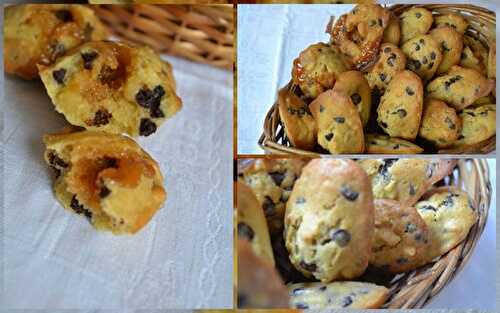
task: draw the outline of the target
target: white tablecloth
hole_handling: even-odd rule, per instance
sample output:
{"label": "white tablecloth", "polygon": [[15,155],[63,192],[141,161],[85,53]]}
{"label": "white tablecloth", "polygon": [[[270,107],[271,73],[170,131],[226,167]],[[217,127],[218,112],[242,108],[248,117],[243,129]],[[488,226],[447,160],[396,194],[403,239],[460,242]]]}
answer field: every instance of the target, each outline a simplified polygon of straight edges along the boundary
{"label": "white tablecloth", "polygon": [[[263,130],[263,123],[266,114],[276,99],[278,89],[288,83],[291,78],[291,72],[293,61],[307,46],[319,42],[328,42],[330,36],[324,32],[331,15],[338,17],[351,9],[354,5],[280,5],[238,5],[238,58],[237,62],[238,74],[238,153],[245,154],[258,154],[263,153],[257,142]],[[484,6],[494,10],[500,10],[500,1],[472,1],[477,5]],[[403,0],[396,3],[420,3],[429,2],[470,3],[470,1],[459,0],[451,1],[411,1]],[[497,24],[497,35],[500,33]]]}
{"label": "white tablecloth", "polygon": [[44,147],[41,138],[44,133],[58,131],[65,123],[63,116],[55,112],[42,84],[36,81],[29,82],[7,76],[5,80],[5,104],[3,136],[4,172],[4,292],[0,304],[0,308],[49,308],[118,309],[121,313],[126,308],[204,308],[232,306],[232,109],[232,73],[172,57],[166,57],[173,65],[179,94],[183,101],[183,109],[159,128],[155,134],[139,140],[140,144],[158,161],[165,177],[164,183],[168,194],[166,203],[146,227],[134,236],[114,236],[109,233],[96,232],[85,219],[65,211],[53,197],[51,176],[43,158]]}

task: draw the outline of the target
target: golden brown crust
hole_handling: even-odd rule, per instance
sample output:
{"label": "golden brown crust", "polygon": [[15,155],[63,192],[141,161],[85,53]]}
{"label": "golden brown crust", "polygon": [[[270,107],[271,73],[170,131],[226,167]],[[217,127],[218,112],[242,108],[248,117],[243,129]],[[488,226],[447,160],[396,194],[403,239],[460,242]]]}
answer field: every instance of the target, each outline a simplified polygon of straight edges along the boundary
{"label": "golden brown crust", "polygon": [[385,199],[376,199],[374,203],[375,205],[375,239],[370,264],[392,273],[400,273],[412,270],[418,267],[426,257],[427,250],[430,246],[429,241],[429,232],[426,225],[414,207],[402,205],[397,201]]}
{"label": "golden brown crust", "polygon": [[345,54],[356,68],[362,69],[375,60],[380,44],[382,40],[384,31],[389,21],[389,12],[377,4],[359,4],[350,13],[342,15],[335,24],[329,31],[332,37],[332,44],[339,47],[341,52]]}
{"label": "golden brown crust", "polygon": [[316,139],[317,133],[316,124],[310,112],[306,103],[286,87],[279,91],[278,96],[278,103],[280,118],[283,124],[288,139],[293,146],[300,149],[311,150],[316,146]]}
{"label": "golden brown crust", "polygon": [[422,153],[423,149],[416,145],[411,142],[398,138],[390,137],[385,135],[373,134],[365,134],[366,153],[371,154],[415,154]]}
{"label": "golden brown crust", "polygon": [[380,48],[380,52],[378,60],[366,75],[369,84],[371,88],[376,88],[381,91],[384,91],[397,73],[404,70],[406,66],[406,57],[402,51],[396,46],[390,43],[383,43]]}
{"label": "golden brown crust", "polygon": [[290,254],[290,259],[293,265],[306,276],[312,276],[323,282],[329,282],[335,280],[352,279],[362,274],[366,268],[371,253],[373,229],[373,198],[368,178],[362,168],[353,161],[336,159],[312,159],[303,169],[301,176],[296,182],[288,201],[285,216],[285,228],[284,235],[287,248]]}
{"label": "golden brown crust", "polygon": [[462,122],[454,109],[447,106],[445,102],[439,100],[427,98],[424,104],[424,108],[421,126],[419,132],[419,136],[433,143],[440,148],[447,147],[453,144],[454,141],[458,139],[462,126]]}
{"label": "golden brown crust", "polygon": [[109,230],[116,234],[137,232],[148,222],[165,201],[166,193],[163,187],[163,177],[157,163],[130,138],[120,135],[116,135],[99,132],[82,131],[80,132],[68,132],[57,134],[45,135],[44,140],[46,147],[45,160],[56,172],[58,176],[54,186],[57,198],[66,209],[74,211],[79,214],[84,214],[97,229]]}
{"label": "golden brown crust", "polygon": [[237,252],[238,256],[238,299],[237,308],[285,308],[289,306],[289,299],[287,290],[281,279],[273,266],[267,261],[256,256],[249,244],[246,240],[238,240],[238,248]]}
{"label": "golden brown crust", "polygon": [[26,79],[33,79],[38,77],[37,64],[50,65],[59,57],[69,50],[85,42],[92,40],[104,40],[107,36],[107,32],[102,24],[90,8],[80,5],[54,4],[26,4],[6,7],[4,25],[4,59],[5,71],[19,76]]}
{"label": "golden brown crust", "polygon": [[318,143],[332,154],[351,153],[362,153],[364,150],[364,145],[363,126],[357,109],[352,102],[351,98],[342,93],[328,90],[317,97],[309,106],[318,126]]}
{"label": "golden brown crust", "polygon": [[370,116],[371,106],[371,90],[369,85],[367,81],[361,72],[357,71],[347,71],[339,75],[334,87],[332,91],[341,93],[349,97],[359,113],[363,126],[367,125]]}

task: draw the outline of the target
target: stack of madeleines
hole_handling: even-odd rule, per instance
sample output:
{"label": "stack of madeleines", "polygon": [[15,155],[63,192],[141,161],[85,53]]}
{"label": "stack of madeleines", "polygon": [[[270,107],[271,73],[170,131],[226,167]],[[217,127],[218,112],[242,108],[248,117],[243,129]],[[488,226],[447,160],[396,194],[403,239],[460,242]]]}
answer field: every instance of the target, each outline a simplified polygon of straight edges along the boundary
{"label": "stack of madeleines", "polygon": [[238,280],[238,307],[290,307],[299,309],[380,308],[388,298],[389,290],[385,287],[369,282],[363,276],[368,268],[371,275],[392,275],[411,271],[425,265],[454,248],[465,239],[478,217],[474,203],[465,191],[453,186],[434,186],[453,172],[457,162],[453,160],[437,159],[365,159],[356,161],[328,159],[258,159],[239,170],[237,188]]}
{"label": "stack of madeleines", "polygon": [[359,4],[350,12],[330,21],[326,31],[331,35],[330,43],[318,43],[310,45],[294,60],[291,83],[278,92],[278,106],[280,118],[288,141],[296,148],[311,151],[323,151],[333,154],[349,153],[404,154],[443,151],[476,151],[487,144],[496,133],[496,100],[495,95],[496,52],[495,41],[488,48],[478,36],[470,30],[468,21],[459,14],[451,13],[436,16],[424,7],[412,7],[398,16],[378,4]]}
{"label": "stack of madeleines", "polygon": [[182,108],[182,103],[175,91],[175,82],[170,64],[162,60],[152,49],[106,40],[108,35],[104,27],[90,8],[82,5],[30,5],[11,5],[5,8],[4,33],[4,61],[6,72],[27,79],[41,79],[56,111],[62,114],[71,125],[60,133],[45,135],[43,139],[46,146],[45,159],[56,175],[54,186],[55,195],[64,208],[86,217],[95,228],[111,231],[115,234],[134,233],[143,227],[163,204],[166,198],[160,166],[131,137],[151,135],[169,118]]}

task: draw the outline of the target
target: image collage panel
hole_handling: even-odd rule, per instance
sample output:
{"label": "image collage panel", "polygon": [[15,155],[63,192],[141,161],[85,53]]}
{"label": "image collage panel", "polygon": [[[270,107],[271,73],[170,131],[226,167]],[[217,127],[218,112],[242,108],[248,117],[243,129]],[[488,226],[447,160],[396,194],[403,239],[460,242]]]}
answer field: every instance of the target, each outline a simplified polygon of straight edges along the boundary
{"label": "image collage panel", "polygon": [[379,309],[410,309],[497,312],[496,186],[496,17],[500,4],[494,1],[360,0],[12,0],[2,3],[3,46],[2,61],[2,207],[0,214],[0,313],[303,313]]}

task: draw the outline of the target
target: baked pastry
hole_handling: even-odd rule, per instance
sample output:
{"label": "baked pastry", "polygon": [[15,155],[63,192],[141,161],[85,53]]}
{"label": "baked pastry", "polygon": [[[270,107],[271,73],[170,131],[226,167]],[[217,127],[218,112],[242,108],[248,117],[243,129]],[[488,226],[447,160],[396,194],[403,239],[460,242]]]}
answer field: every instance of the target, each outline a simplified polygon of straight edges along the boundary
{"label": "baked pastry", "polygon": [[483,62],[480,55],[476,55],[468,45],[464,46],[461,56],[460,63],[461,67],[473,69],[477,71],[482,74],[485,74],[486,70],[485,64]]}
{"label": "baked pastry", "polygon": [[348,96],[356,107],[361,119],[363,126],[367,125],[370,116],[371,106],[371,90],[369,85],[367,81],[361,72],[357,71],[348,71],[339,75],[337,80],[333,89],[334,92],[342,93]]}
{"label": "baked pastry", "polygon": [[384,131],[392,137],[398,137],[412,140],[416,138],[419,129],[422,112],[423,100],[423,89],[421,79],[411,71],[406,70],[397,73],[389,84],[386,91],[382,97],[379,105],[377,109],[378,116],[377,121]]}
{"label": "baked pastry", "polygon": [[163,177],[158,164],[133,140],[125,136],[93,131],[79,131],[45,135],[43,139],[46,146],[45,159],[48,164],[56,173],[54,188],[56,197],[66,210],[85,216],[96,229],[110,231],[116,234],[135,233],[145,226],[164,202],[166,198],[166,193],[163,187]]}
{"label": "baked pastry", "polygon": [[295,147],[302,149],[311,150],[315,147],[317,134],[316,124],[312,116],[306,103],[286,87],[279,91],[278,96],[279,115],[284,127],[286,135],[290,143]]}
{"label": "baked pastry", "polygon": [[486,104],[490,104],[495,103],[495,97],[491,94],[488,95],[480,98],[479,98],[475,101],[474,102],[469,108],[476,107]]}
{"label": "baked pastry", "polygon": [[427,260],[422,263],[426,264],[436,257],[444,254],[456,246],[465,239],[470,229],[477,222],[477,215],[472,202],[466,192],[454,187],[447,186],[434,189],[427,195],[426,199],[417,203],[416,208],[429,228],[431,245],[427,251]]}
{"label": "baked pastry", "polygon": [[347,14],[342,15],[333,25],[333,20],[331,20],[327,30],[331,35],[331,41],[332,45],[338,46],[341,52],[347,56],[349,61],[358,69],[362,69],[371,63],[376,59],[377,53],[390,17],[389,12],[381,6],[377,4],[360,4]]}
{"label": "baked pastry", "polygon": [[426,257],[427,250],[430,246],[429,239],[429,232],[425,223],[417,211],[414,207],[402,205],[398,201],[383,199],[378,199],[374,201],[375,207],[375,230],[373,252],[370,262],[373,266],[380,268],[391,273],[400,273],[412,270],[418,267]]}
{"label": "baked pastry", "polygon": [[453,143],[454,146],[464,146],[477,144],[495,135],[496,133],[496,104],[488,104],[475,108],[469,108],[465,109],[459,114],[462,124],[461,132],[459,133],[458,140]]}
{"label": "baked pastry", "polygon": [[402,51],[396,46],[390,43],[383,43],[380,48],[380,55],[378,60],[366,75],[370,88],[377,88],[381,91],[384,91],[397,73],[405,69],[406,65],[406,57]]}
{"label": "baked pastry", "polygon": [[[398,47],[401,36],[401,30],[399,17],[390,12],[390,16],[388,24],[384,32],[382,42],[385,43],[390,43]],[[380,50],[383,50],[382,46]]]}
{"label": "baked pastry", "polygon": [[459,14],[449,13],[443,15],[439,15],[435,17],[435,23],[436,27],[448,26],[453,28],[457,31],[462,34],[464,34],[468,26],[468,21]]}
{"label": "baked pastry", "polygon": [[423,152],[422,148],[408,141],[399,138],[395,138],[384,135],[376,134],[365,134],[366,153],[371,154],[417,154]]}
{"label": "baked pastry", "polygon": [[470,48],[473,52],[481,61],[486,68],[487,62],[489,49],[485,43],[484,43],[476,37],[468,33],[463,36],[464,45],[466,45],[470,47]]}
{"label": "baked pastry", "polygon": [[490,46],[488,55],[487,70],[487,74],[488,78],[496,78],[496,41],[493,41]]}
{"label": "baked pastry", "polygon": [[266,260],[269,264],[274,265],[274,258],[271,246],[270,237],[264,213],[252,189],[242,182],[237,182],[237,213],[238,211],[237,227],[238,239],[247,240],[251,245],[253,252],[259,257]]}
{"label": "baked pastry", "polygon": [[82,5],[54,4],[25,4],[23,5],[13,5],[5,7],[4,31],[4,66],[7,73],[15,74],[26,79],[33,79],[38,77],[37,64],[50,65],[59,57],[71,49],[85,42],[106,39],[107,33],[104,27],[91,9]]}
{"label": "baked pastry", "polygon": [[286,246],[290,254],[290,259],[293,265],[307,277],[313,276],[323,282],[355,278],[363,273],[368,263],[372,246],[373,224],[373,200],[369,181],[363,169],[353,161],[336,159],[312,159],[303,169],[302,174],[296,182],[288,201],[285,216],[285,227],[284,234]]}
{"label": "baked pastry", "polygon": [[91,130],[100,130],[111,133],[126,133],[132,136],[148,136],[155,132],[162,123],[181,109],[182,104],[180,99],[175,92],[175,84],[171,66],[166,62],[162,61],[154,51],[146,47],[134,47],[127,44],[105,41],[85,43],[59,59],[53,65],[46,67],[40,67],[40,76],[57,111],[63,114],[70,123]]}
{"label": "baked pastry", "polygon": [[300,175],[302,168],[306,163],[300,159],[269,159],[265,158],[255,160],[241,172],[241,178],[254,192],[267,220],[268,227],[271,234],[282,233],[285,209],[285,205],[288,199],[295,181]]}
{"label": "baked pastry", "polygon": [[448,26],[442,26],[444,27],[435,28],[429,33],[435,40],[441,48],[442,56],[442,60],[438,67],[436,73],[439,74],[447,72],[451,66],[459,64],[463,47],[463,41],[461,33],[460,33],[453,28]]}
{"label": "baked pastry", "polygon": [[254,251],[246,240],[238,240],[238,251],[237,255],[238,269],[237,282],[237,308],[284,308],[289,307],[289,298],[287,290],[275,268],[266,260],[255,255]]}
{"label": "baked pastry", "polygon": [[425,101],[421,126],[419,132],[419,136],[433,143],[437,147],[442,148],[447,147],[453,144],[453,142],[457,140],[461,131],[462,123],[455,110],[446,105],[446,103],[439,100],[427,98]]}
{"label": "baked pastry", "polygon": [[291,300],[291,306],[298,309],[322,310],[327,309],[340,309],[344,308],[353,309],[373,309],[380,308],[385,302],[389,296],[389,289],[371,283],[363,282],[344,281],[346,282],[318,283],[303,283],[293,284],[288,286],[289,293]]}
{"label": "baked pastry", "polygon": [[492,90],[494,86],[494,82],[481,75],[478,71],[457,66],[452,66],[446,75],[439,76],[433,80],[426,86],[427,96],[433,98],[443,101],[457,110],[462,110],[478,99],[489,94]]}
{"label": "baked pastry", "polygon": [[400,17],[401,29],[401,42],[404,43],[409,40],[420,35],[426,34],[430,29],[433,23],[433,18],[432,13],[428,10],[424,8],[420,7],[415,7],[410,9],[403,12]]}
{"label": "baked pastry", "polygon": [[365,159],[357,161],[370,178],[374,199],[392,199],[400,202],[402,206],[413,206],[420,198],[432,185],[451,173],[456,164],[455,160],[435,159]]}
{"label": "baked pastry", "polygon": [[310,46],[300,53],[299,57],[293,61],[292,76],[292,80],[294,84],[299,86],[300,89],[306,97],[315,98],[321,93],[326,90],[332,88],[339,74],[347,70],[348,68],[344,61],[344,58],[337,50],[324,43],[317,43]]}
{"label": "baked pastry", "polygon": [[404,53],[407,57],[407,68],[417,73],[425,82],[433,77],[441,63],[443,58],[440,45],[431,35],[419,35],[410,39],[403,44],[401,48]]}
{"label": "baked pastry", "polygon": [[328,90],[318,96],[310,105],[311,111],[317,123],[318,131],[318,144],[333,154],[352,153],[362,153],[364,149],[363,127],[360,116],[356,107],[353,103],[350,97],[343,93],[336,92],[332,90]]}

